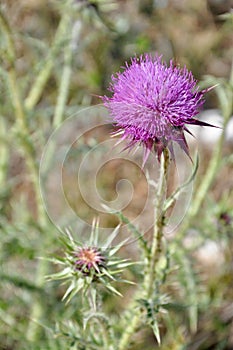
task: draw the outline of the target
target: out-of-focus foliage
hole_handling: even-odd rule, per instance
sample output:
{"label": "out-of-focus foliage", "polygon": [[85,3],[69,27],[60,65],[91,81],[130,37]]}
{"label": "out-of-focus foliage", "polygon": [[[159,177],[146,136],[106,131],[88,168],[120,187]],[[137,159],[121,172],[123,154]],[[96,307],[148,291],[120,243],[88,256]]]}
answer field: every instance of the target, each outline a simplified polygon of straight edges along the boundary
{"label": "out-of-focus foliage", "polygon": [[[216,9],[217,2],[200,0],[129,0],[124,1],[92,0],[1,0],[0,9],[6,22],[2,21],[0,32],[0,236],[1,243],[0,252],[0,350],[33,349],[74,349],[93,349],[88,344],[77,346],[76,329],[82,322],[81,299],[75,298],[66,306],[61,301],[65,289],[56,282],[44,283],[45,274],[59,272],[53,266],[40,265],[40,257],[63,254],[56,229],[43,213],[38,187],[38,166],[45,144],[53,130],[65,119],[81,108],[99,103],[99,95],[108,94],[107,88],[112,72],[118,71],[124,62],[134,55],[149,52],[163,54],[165,61],[173,58],[182,65],[186,65],[199,80],[205,75],[218,77],[226,87],[231,68],[233,36],[232,14],[218,17],[222,13],[229,11],[230,1],[220,1],[226,8]],[[164,314],[159,321],[162,339],[161,349],[184,349],[193,350],[222,349],[229,350],[233,348],[232,263],[233,235],[233,216],[232,143],[224,144],[223,152],[216,177],[201,210],[182,242],[175,238],[168,253],[170,260],[168,286],[162,292],[167,294],[169,302],[161,301]],[[124,297],[121,301],[104,293],[105,311],[110,315],[111,323],[117,325],[116,334],[121,332],[119,321],[133,291],[132,287],[125,286],[119,288]],[[143,331],[138,335],[133,349],[155,349],[157,343],[152,332]],[[200,143],[201,156],[198,183],[202,182],[212,150]],[[205,108],[220,108],[213,90],[206,101]],[[142,277],[139,269],[133,266],[128,273],[131,279],[140,281]],[[139,258],[133,245],[127,247],[121,254]],[[142,199],[142,188],[137,189],[137,198]],[[102,188],[109,186],[108,178],[103,181]],[[117,165],[111,169],[111,175],[116,173]]]}

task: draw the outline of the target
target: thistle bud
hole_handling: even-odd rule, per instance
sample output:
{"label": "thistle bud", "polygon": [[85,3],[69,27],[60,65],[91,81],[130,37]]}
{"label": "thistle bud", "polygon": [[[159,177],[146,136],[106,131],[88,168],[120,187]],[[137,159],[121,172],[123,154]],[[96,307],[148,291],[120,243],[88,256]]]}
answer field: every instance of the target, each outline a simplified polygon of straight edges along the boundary
{"label": "thistle bud", "polygon": [[77,270],[82,272],[84,275],[88,275],[92,272],[91,271],[99,273],[101,272],[101,268],[106,266],[105,265],[106,258],[102,255],[101,250],[95,247],[85,247],[87,248],[82,247],[81,246],[75,254],[75,258],[76,258],[75,262],[75,266]]}

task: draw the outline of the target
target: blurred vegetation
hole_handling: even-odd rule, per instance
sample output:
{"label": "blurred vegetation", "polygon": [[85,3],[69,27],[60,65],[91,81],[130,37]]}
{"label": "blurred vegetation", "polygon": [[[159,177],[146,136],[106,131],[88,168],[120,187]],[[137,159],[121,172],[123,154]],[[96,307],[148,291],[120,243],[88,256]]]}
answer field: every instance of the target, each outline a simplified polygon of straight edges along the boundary
{"label": "blurred vegetation", "polygon": [[[74,112],[84,107],[100,103],[99,95],[108,94],[107,89],[111,75],[133,56],[145,52],[158,52],[168,61],[172,58],[192,71],[197,80],[206,75],[218,78],[219,84],[229,89],[228,83],[231,70],[233,36],[232,37],[233,21],[230,11],[231,1],[145,0],[92,1],[84,0],[2,0],[0,6],[0,61],[0,237],[1,241],[0,256],[0,350],[25,349],[89,349],[72,344],[77,325],[81,323],[81,302],[78,297],[66,306],[62,301],[63,289],[55,282],[45,283],[44,278],[55,267],[40,262],[39,257],[62,253],[57,230],[48,219],[41,200],[38,179],[39,162],[45,145],[52,131]],[[171,245],[169,273],[167,287],[163,290],[170,298],[160,322],[163,350],[185,349],[190,350],[202,349],[229,350],[233,349],[233,287],[232,283],[233,215],[232,144],[226,144],[223,140],[209,191],[195,214],[191,227],[183,225],[183,229]],[[123,287],[121,292],[125,295],[123,301],[105,294],[104,298],[106,311],[116,325],[132,292],[130,288]],[[157,343],[151,331],[143,330],[136,337],[133,349],[155,349]],[[200,144],[200,167],[197,182],[201,184],[212,152]],[[213,90],[208,95],[205,108],[224,108]],[[132,268],[129,272],[131,278],[140,281],[142,277],[136,268]],[[125,254],[135,256],[134,248],[127,247]],[[206,79],[204,84],[212,85]],[[226,98],[231,99],[232,95],[228,94]]]}

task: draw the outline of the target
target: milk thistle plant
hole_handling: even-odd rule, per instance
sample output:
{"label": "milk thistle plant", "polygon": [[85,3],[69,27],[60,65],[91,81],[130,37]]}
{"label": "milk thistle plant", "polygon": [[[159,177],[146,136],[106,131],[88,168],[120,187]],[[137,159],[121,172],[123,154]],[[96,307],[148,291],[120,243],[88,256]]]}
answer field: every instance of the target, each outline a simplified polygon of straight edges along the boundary
{"label": "milk thistle plant", "polygon": [[[206,75],[199,84],[193,76],[203,74],[203,67],[210,71],[220,67],[216,75],[226,71],[230,55],[227,43],[231,33],[232,15],[227,25],[215,27],[212,22],[190,21],[195,27],[198,22],[198,38],[207,30],[210,34],[210,44],[203,49],[203,39],[196,45],[178,45],[179,35],[171,36],[172,42],[178,57],[185,57],[187,64],[197,70],[195,74],[173,61],[166,63],[160,55],[147,53],[134,57],[112,77],[108,92],[103,93],[110,65],[122,62],[124,54],[133,48],[133,52],[149,51],[151,37],[134,30],[138,19],[162,32],[153,39],[170,36],[168,22],[177,25],[177,8],[170,4],[174,11],[158,8],[154,1],[146,2],[147,11],[141,1],[129,3],[105,0],[87,1],[50,1],[45,10],[43,1],[19,2],[16,12],[12,1],[2,1],[0,5],[0,50],[1,54],[0,81],[1,112],[0,117],[0,258],[1,262],[0,313],[0,347],[5,349],[136,350],[157,348],[159,342],[161,350],[174,349],[191,349],[200,345],[203,350],[232,348],[232,287],[232,246],[233,242],[232,181],[229,172],[232,168],[232,149],[225,143],[227,126],[232,114],[233,70],[229,80]],[[90,159],[95,159],[98,169],[104,164],[106,153],[110,154],[110,162],[119,155],[111,170],[123,161],[138,158],[137,148],[142,150],[141,162],[145,177],[128,169],[126,175],[138,179],[132,211],[130,205],[123,208],[114,201],[107,205],[94,197],[96,188],[88,185],[96,172]],[[200,153],[201,165],[200,169],[186,138],[192,126],[211,126],[198,118],[205,101],[206,93],[214,86],[215,99],[209,98],[209,107],[219,108],[222,124],[221,134],[210,150]],[[170,223],[170,212],[179,207],[183,194],[188,193],[190,183],[199,173],[190,205],[182,222],[169,237],[166,230]],[[183,157],[193,169],[187,180],[176,188],[172,176],[174,169],[184,165],[175,157],[179,148]],[[216,245],[217,261],[211,271],[200,260],[199,250],[208,252],[208,242]],[[115,175],[111,172],[102,180],[95,183],[102,194],[123,175],[120,166]],[[186,2],[191,11],[185,11],[183,25],[193,39],[196,28],[188,26],[187,16],[196,16],[204,5],[199,1],[195,9]],[[147,201],[146,210],[134,221],[130,218],[140,211],[142,192]],[[123,144],[127,152],[103,152],[115,143]],[[146,185],[150,195],[144,195],[144,179],[155,170],[158,175],[156,182],[150,178]],[[80,175],[77,189],[77,169],[83,163],[88,179]],[[92,225],[83,224],[91,211],[95,218]],[[122,9],[134,10],[134,16],[122,17]],[[215,45],[209,60],[205,58],[210,53],[211,43]],[[124,201],[128,194],[119,186]],[[85,208],[79,194],[89,203]],[[113,190],[112,186],[109,193],[106,198],[112,198]],[[227,185],[221,180],[227,173]],[[165,46],[156,42],[159,51]],[[102,103],[96,107],[100,93]],[[108,229],[101,227],[102,218]],[[127,231],[128,238],[122,236]]]}
{"label": "milk thistle plant", "polygon": [[144,323],[151,325],[158,342],[160,343],[160,335],[158,325],[158,314],[160,310],[168,301],[159,294],[159,287],[165,280],[166,269],[158,268],[164,251],[162,242],[165,223],[166,212],[173,202],[175,197],[165,200],[169,161],[169,150],[173,161],[175,157],[173,147],[173,142],[177,142],[183,151],[189,156],[189,151],[184,132],[189,132],[187,125],[193,125],[212,126],[195,118],[204,102],[204,95],[207,90],[200,90],[197,86],[197,82],[187,69],[178,67],[171,60],[169,66],[162,61],[162,57],[147,54],[133,58],[130,65],[126,64],[124,71],[112,76],[112,82],[110,86],[111,97],[103,96],[104,105],[109,109],[110,115],[117,128],[116,135],[121,135],[122,140],[127,140],[129,145],[125,148],[131,148],[138,144],[144,146],[143,166],[145,164],[151,151],[155,151],[160,163],[160,175],[156,190],[154,218],[154,229],[152,242],[147,244],[147,250],[145,251],[144,278],[141,290],[136,297],[138,301],[133,304],[131,311],[131,321],[124,331],[119,344],[118,350],[128,349],[132,336],[142,323],[144,314]]}
{"label": "milk thistle plant", "polygon": [[65,258],[51,258],[52,262],[64,266],[63,270],[55,274],[48,276],[47,280],[66,280],[65,283],[70,283],[63,297],[63,300],[67,299],[67,303],[82,289],[84,294],[90,289],[103,286],[116,295],[121,296],[121,293],[114,288],[113,282],[130,282],[119,278],[119,276],[123,270],[133,264],[129,259],[121,259],[116,257],[115,255],[122,246],[126,243],[128,239],[121,242],[115,246],[111,247],[112,242],[116,237],[119,231],[119,227],[116,228],[104,243],[99,242],[99,226],[97,220],[93,220],[92,228],[89,241],[84,244],[73,239],[72,234],[68,229],[61,239],[65,249]]}
{"label": "milk thistle plant", "polygon": [[195,118],[204,102],[204,95],[206,90],[200,91],[192,74],[185,68],[181,68],[177,66],[171,61],[169,66],[163,62],[161,56],[153,56],[148,53],[137,58],[133,58],[130,65],[126,64],[126,69],[121,73],[112,76],[112,83],[110,86],[110,90],[113,94],[111,98],[106,96],[102,99],[109,110],[110,114],[118,129],[117,134],[122,134],[122,139],[129,139],[128,147],[130,148],[139,143],[145,148],[144,159],[145,163],[151,150],[153,150],[157,153],[159,160],[162,153],[165,149],[169,149],[172,156],[174,159],[173,141],[177,142],[184,151],[189,155],[188,146],[184,135],[184,131],[188,131],[187,124],[207,126],[208,124]]}
{"label": "milk thistle plant", "polygon": [[[110,86],[111,96],[102,98],[105,106],[109,110],[110,118],[116,129],[114,136],[120,135],[122,140],[126,140],[126,148],[132,149],[135,145],[144,147],[143,166],[145,166],[150,153],[154,151],[157,155],[160,173],[156,188],[154,204],[154,228],[151,240],[146,240],[134,225],[121,212],[106,208],[111,213],[117,215],[121,222],[127,225],[129,230],[137,237],[141,250],[141,266],[144,276],[133,299],[121,320],[120,337],[118,329],[114,336],[108,332],[110,328],[114,330],[114,325],[108,325],[106,349],[126,350],[133,344],[135,333],[146,325],[151,327],[158,342],[161,342],[159,327],[160,314],[170,306],[170,298],[161,291],[170,270],[170,257],[169,248],[164,237],[164,228],[166,224],[166,213],[178,196],[184,185],[177,189],[170,197],[166,198],[166,185],[170,161],[176,161],[172,143],[176,142],[190,158],[189,150],[184,133],[189,131],[187,125],[213,126],[197,119],[197,115],[204,102],[204,95],[208,90],[200,90],[191,72],[184,68],[177,67],[171,60],[169,66],[162,61],[162,57],[146,54],[137,58],[133,58],[123,71],[112,76],[112,82]],[[116,234],[116,229],[110,237],[105,250],[98,248],[92,239],[98,232],[98,228],[94,222],[90,242],[84,247],[74,242],[72,236],[68,234],[69,244],[65,239],[66,251],[66,258],[53,261],[65,265],[64,270],[49,277],[49,279],[66,279],[70,284],[63,298],[70,301],[82,288],[85,294],[88,289],[97,290],[99,285],[104,285],[111,292],[119,295],[118,291],[112,286],[111,282],[118,281],[114,277],[132,264],[125,260],[112,260],[113,256],[126,242],[122,242],[112,249],[108,248]],[[197,169],[196,165],[189,181],[193,179]],[[100,348],[104,344],[100,337],[98,342]]]}

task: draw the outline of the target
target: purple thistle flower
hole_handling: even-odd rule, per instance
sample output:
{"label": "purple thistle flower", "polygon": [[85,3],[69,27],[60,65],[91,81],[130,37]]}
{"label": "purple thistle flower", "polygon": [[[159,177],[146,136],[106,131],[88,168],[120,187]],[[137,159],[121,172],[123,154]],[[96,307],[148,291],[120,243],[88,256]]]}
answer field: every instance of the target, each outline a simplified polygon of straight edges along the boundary
{"label": "purple thistle flower", "polygon": [[133,58],[130,65],[126,64],[124,71],[112,76],[112,82],[109,89],[113,93],[112,97],[103,96],[104,105],[109,109],[110,115],[118,130],[114,135],[121,135],[121,139],[127,139],[129,142],[127,148],[131,148],[139,143],[144,146],[144,151],[143,164],[145,164],[150,152],[154,149],[158,156],[159,161],[163,151],[167,146],[170,151],[174,160],[173,141],[177,142],[189,157],[188,146],[184,135],[184,131],[188,131],[185,124],[192,124],[206,126],[213,126],[194,118],[198,113],[204,102],[203,96],[208,90],[199,91],[192,73],[185,68],[176,67],[172,60],[169,66],[163,62],[161,56],[153,56],[148,53],[137,58]]}
{"label": "purple thistle flower", "polygon": [[85,247],[87,248],[82,247],[81,246],[75,254],[75,258],[76,258],[75,262],[75,266],[77,270],[81,271],[83,274],[88,275],[90,274],[91,269],[98,273],[100,273],[100,268],[104,266],[105,260],[104,256],[102,256],[101,251],[98,249],[94,247]]}

